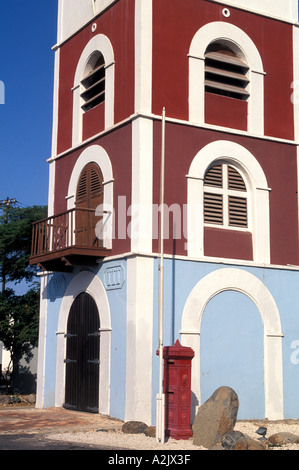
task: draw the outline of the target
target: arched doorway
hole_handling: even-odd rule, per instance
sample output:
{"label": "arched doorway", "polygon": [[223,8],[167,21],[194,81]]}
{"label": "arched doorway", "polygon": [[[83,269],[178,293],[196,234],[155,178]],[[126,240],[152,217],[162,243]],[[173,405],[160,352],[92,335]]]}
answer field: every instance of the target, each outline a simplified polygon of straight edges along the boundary
{"label": "arched doorway", "polygon": [[99,412],[99,375],[100,341],[100,324],[99,313],[95,302],[91,296],[85,292],[81,292],[75,299],[71,307],[68,319],[67,326],[66,360],[65,391],[65,400],[64,407],[75,410],[95,413]]}
{"label": "arched doorway", "polygon": [[81,173],[77,187],[76,200],[76,207],[77,211],[76,220],[76,246],[93,247],[103,247],[103,242],[96,235],[95,227],[99,220],[95,213],[97,207],[103,205],[103,176],[101,170],[97,164],[93,162],[91,162],[84,167]]}
{"label": "arched doorway", "polygon": [[200,336],[201,336],[200,349],[201,398],[204,403],[217,388],[224,385],[233,388],[238,395],[239,401],[238,419],[261,419],[265,417],[264,367],[263,326],[262,318],[255,304],[248,296],[236,291],[226,290],[215,295],[208,303],[204,310],[201,323]]}
{"label": "arched doorway", "polygon": [[193,393],[192,406],[195,408],[202,403],[201,390],[200,360],[202,319],[206,308],[210,300],[220,293],[229,290],[236,291],[243,294],[253,301],[261,316],[263,327],[263,365],[265,393],[265,417],[272,420],[283,419],[283,379],[282,356],[282,339],[283,335],[281,329],[280,314],[274,299],[265,284],[254,275],[242,269],[232,268],[221,268],[209,273],[196,284],[190,293],[185,305],[182,318],[181,339],[182,345],[192,347],[195,352],[195,356],[192,361],[192,389]]}

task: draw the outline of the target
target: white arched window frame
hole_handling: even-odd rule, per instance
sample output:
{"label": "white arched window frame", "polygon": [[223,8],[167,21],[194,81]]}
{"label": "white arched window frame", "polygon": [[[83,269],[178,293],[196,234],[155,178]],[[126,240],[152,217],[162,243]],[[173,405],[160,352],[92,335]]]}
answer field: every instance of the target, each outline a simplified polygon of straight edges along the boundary
{"label": "white arched window frame", "polygon": [[[191,163],[187,177],[187,225],[188,237],[187,250],[190,257],[200,258],[204,256],[204,226],[203,215],[204,193],[204,178],[207,170],[211,165],[225,162],[236,168],[240,173],[246,183],[248,203],[248,230],[252,232],[253,255],[253,260],[262,263],[270,263],[270,244],[269,189],[265,175],[260,165],[254,156],[244,147],[234,142],[218,140],[209,144],[199,151]],[[237,228],[231,227],[232,231]]]}
{"label": "white arched window frame", "polygon": [[251,38],[243,31],[234,25],[222,22],[215,22],[207,24],[197,31],[192,40],[189,51],[189,121],[202,125],[205,121],[205,88],[204,84],[205,66],[205,52],[210,43],[216,41],[223,42],[230,45],[232,49],[240,50],[249,67],[248,77],[249,81],[248,89],[249,93],[248,104],[248,119],[247,128],[248,132],[259,135],[264,135],[264,73],[262,61],[259,52]]}
{"label": "white arched window frame", "polygon": [[104,190],[103,203],[104,218],[103,219],[104,226],[103,235],[103,246],[108,249],[112,249],[113,227],[113,182],[114,182],[113,178],[112,165],[109,157],[106,151],[100,145],[91,145],[84,150],[79,157],[73,169],[69,183],[67,199],[67,210],[75,208],[75,200],[77,187],[82,170],[88,163],[93,162],[97,164],[101,170],[103,177],[103,186]]}
{"label": "white arched window frame", "polygon": [[72,145],[74,146],[82,142],[82,121],[84,112],[81,107],[82,103],[81,92],[81,82],[87,65],[92,55],[97,51],[101,52],[104,58],[105,66],[105,129],[113,126],[114,122],[114,81],[115,71],[114,52],[110,40],[105,35],[99,34],[91,39],[85,47],[78,62],[75,74],[73,89],[73,126]]}

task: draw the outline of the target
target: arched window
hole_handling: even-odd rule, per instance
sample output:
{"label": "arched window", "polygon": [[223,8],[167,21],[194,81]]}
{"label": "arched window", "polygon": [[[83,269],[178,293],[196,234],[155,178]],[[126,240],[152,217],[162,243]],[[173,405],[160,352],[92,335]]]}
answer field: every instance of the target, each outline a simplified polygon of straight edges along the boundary
{"label": "arched window", "polygon": [[245,182],[238,170],[232,166],[227,164],[218,164],[211,167],[206,173],[204,179],[204,223],[206,224],[227,227],[244,228],[248,228],[248,214],[247,191]]}
{"label": "arched window", "polygon": [[251,238],[252,244],[252,260],[265,263],[270,263],[270,238],[269,189],[264,172],[257,159],[244,147],[234,142],[219,140],[210,143],[201,149],[195,156],[191,163],[187,177],[187,222],[188,240],[187,247],[188,255],[196,258],[205,256],[205,233],[217,234],[218,241],[224,236],[232,237],[231,241],[237,235],[238,240]]}
{"label": "arched window", "polygon": [[85,112],[93,108],[99,104],[105,102],[105,63],[103,55],[99,52],[95,52],[92,56],[86,67],[83,79],[81,81],[81,85],[82,89],[81,93],[82,103],[82,108]]}
{"label": "arched window", "polygon": [[247,100],[249,96],[248,88],[249,82],[248,74],[249,66],[242,57],[241,51],[237,49],[233,51],[233,47],[229,42],[219,41],[215,41],[208,46],[205,52],[205,91],[211,93],[218,94],[241,100]]}
{"label": "arched window", "polygon": [[[240,100],[232,102],[233,107],[237,108],[242,118],[240,129],[260,135],[264,135],[264,71],[260,53],[252,40],[243,30],[232,24],[220,21],[205,24],[196,32],[191,42],[188,55],[189,61],[189,120],[197,124],[212,123],[206,117],[206,98],[213,98],[209,93],[227,94],[231,97]],[[227,104],[225,118],[217,119],[216,125],[227,127],[239,128],[232,112]]]}
{"label": "arched window", "polygon": [[[72,91],[73,91],[73,115],[72,138],[72,145],[75,146],[90,137],[114,125],[114,73],[115,69],[114,54],[113,48],[109,38],[102,34],[98,34],[91,39],[86,45],[79,59],[75,73]],[[96,108],[98,109],[93,111],[98,115],[94,117],[93,112],[89,113],[87,111]],[[105,106],[100,106],[102,102]]]}

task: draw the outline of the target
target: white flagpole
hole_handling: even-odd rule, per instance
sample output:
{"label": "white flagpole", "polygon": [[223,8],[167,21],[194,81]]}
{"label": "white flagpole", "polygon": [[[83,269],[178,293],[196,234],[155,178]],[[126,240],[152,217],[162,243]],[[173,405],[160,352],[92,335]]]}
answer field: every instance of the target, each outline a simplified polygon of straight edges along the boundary
{"label": "white flagpole", "polygon": [[156,412],[156,440],[164,444],[165,440],[165,398],[163,392],[163,312],[164,290],[164,185],[165,163],[165,108],[163,108],[162,115],[162,132],[161,155],[160,197],[160,213],[161,217],[160,222],[160,274],[159,317],[159,391],[156,404],[157,409]]}

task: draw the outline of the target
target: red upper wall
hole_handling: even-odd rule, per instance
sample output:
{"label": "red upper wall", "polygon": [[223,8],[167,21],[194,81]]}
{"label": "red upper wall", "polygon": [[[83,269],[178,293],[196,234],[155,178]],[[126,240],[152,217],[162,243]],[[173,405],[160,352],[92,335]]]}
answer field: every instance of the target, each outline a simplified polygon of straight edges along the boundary
{"label": "red upper wall", "polygon": [[[239,144],[248,149],[257,160],[261,166],[267,179],[268,185],[271,190],[269,194],[270,212],[270,247],[271,263],[280,265],[299,264],[298,241],[297,169],[297,160],[296,149],[295,145],[272,142],[265,139],[254,139],[249,137],[233,135],[206,129],[199,129],[188,126],[168,123],[166,127],[165,196],[165,204],[169,207],[177,203],[182,209],[187,203],[187,177],[192,160],[199,151],[209,143],[219,140],[228,140]],[[251,236],[247,233],[232,230],[228,231],[206,229],[205,234],[205,255],[226,258],[252,259],[252,249]],[[154,129],[154,177],[153,200],[155,204],[159,204],[160,183],[161,133],[161,123],[156,122]],[[169,240],[165,240],[165,252],[180,255],[187,255],[186,246],[187,239],[183,236],[173,242],[171,232]],[[157,239],[153,243],[153,250],[157,252],[159,248]],[[183,224],[180,228],[184,234]]]}
{"label": "red upper wall", "polygon": [[[112,165],[114,185],[113,188],[113,204],[115,219],[115,236],[112,245],[113,255],[130,251],[130,241],[128,237],[124,238],[124,234],[129,221],[129,219],[126,224],[126,215],[128,207],[131,205],[131,183],[130,179],[131,171],[132,135],[131,124],[125,126],[121,126],[112,133],[108,133],[97,140],[93,141],[92,145],[99,145],[104,148],[109,156]],[[57,159],[55,163],[56,167],[55,172],[55,187],[54,192],[55,196],[54,203],[54,213],[56,214],[67,211],[67,202],[68,188],[72,172],[75,164],[81,154],[87,146],[81,148],[67,153],[62,157]],[[124,200],[126,204],[126,209],[122,206]],[[122,196],[122,201],[119,200],[119,196]]]}
{"label": "red upper wall", "polygon": [[[288,139],[293,139],[294,134],[293,117],[293,112],[290,87],[293,80],[293,70],[292,25],[240,10],[229,6],[231,14],[229,18],[225,18],[222,14],[223,6],[204,0],[153,0],[153,47],[154,51],[153,64],[153,112],[160,115],[164,106],[169,117],[188,120],[188,53],[193,36],[204,25],[210,22],[218,21],[229,22],[241,29],[251,38],[260,52],[265,72],[265,135]],[[242,109],[238,109],[235,118],[231,116],[232,122],[226,121],[226,126],[240,129],[244,128],[244,113]],[[219,115],[223,103],[214,106],[216,111],[209,110],[207,121],[214,124],[224,125],[221,121]]]}
{"label": "red upper wall", "polygon": [[[115,4],[94,21],[97,25],[97,29],[93,34],[90,24],[60,47],[59,91],[58,116],[58,154],[72,147],[72,117],[73,101],[72,90],[76,68],[80,57],[86,45],[95,34],[105,34],[109,39],[113,48],[116,66],[115,79],[115,123],[119,122],[131,115],[134,109],[134,0],[123,0]],[[103,111],[101,105],[85,114],[87,118],[84,124],[84,139],[101,132],[104,128]]]}
{"label": "red upper wall", "polygon": [[[230,7],[231,15],[226,19],[222,14],[223,5],[203,0],[153,0],[153,98],[152,109],[154,114],[160,114],[165,105],[167,116],[188,121],[188,53],[192,39],[197,31],[205,24],[215,21],[230,22],[244,31],[253,41],[259,50],[266,75],[264,79],[264,119],[265,135],[288,139],[294,139],[293,107],[291,100],[291,84],[293,80],[292,60],[292,25]],[[115,57],[115,123],[122,120],[134,113],[134,32],[135,4],[134,0],[123,0],[110,7],[95,21],[97,28],[93,34],[90,24],[61,46],[60,53],[58,120],[58,154],[70,148],[72,143],[72,109],[73,101],[72,90],[76,67],[84,47],[95,34],[105,34],[111,41]],[[243,130],[247,130],[247,103],[206,93],[206,103],[205,118],[207,123]],[[104,130],[104,113],[102,105],[84,115],[83,140]]]}

